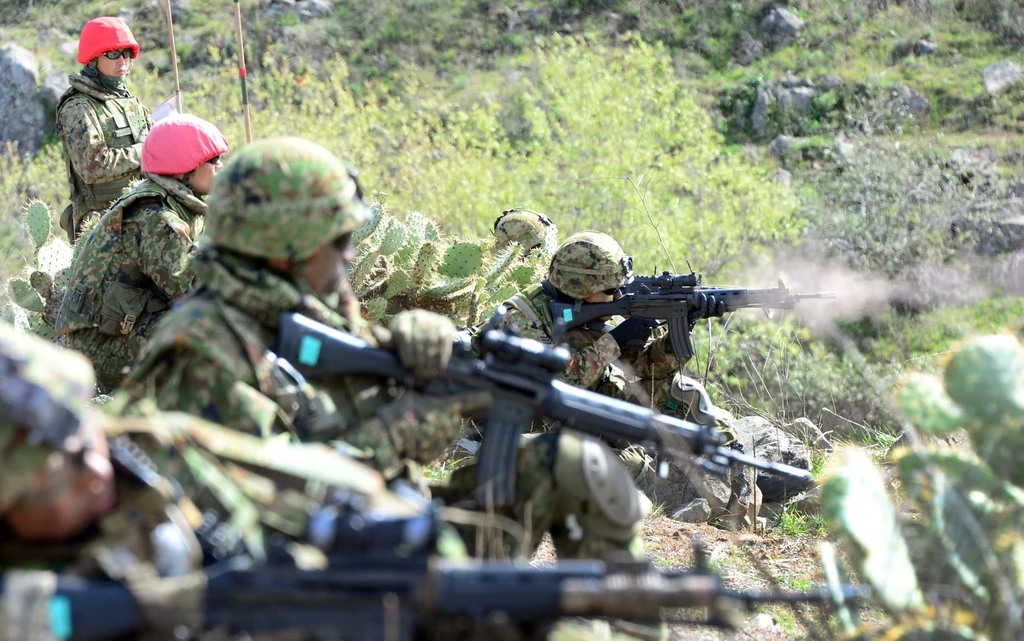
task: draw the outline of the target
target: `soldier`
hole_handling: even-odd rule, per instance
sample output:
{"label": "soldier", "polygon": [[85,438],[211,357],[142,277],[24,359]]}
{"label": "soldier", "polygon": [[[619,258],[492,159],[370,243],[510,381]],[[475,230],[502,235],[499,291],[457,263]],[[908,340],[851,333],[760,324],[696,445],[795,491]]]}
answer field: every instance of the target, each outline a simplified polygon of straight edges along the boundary
{"label": "soldier", "polygon": [[168,117],[155,125],[143,145],[142,166],[146,178],[113,205],[81,243],[55,323],[59,343],[82,352],[93,361],[101,393],[116,387],[137,357],[156,320],[167,310],[171,302],[185,294],[191,288],[193,277],[189,264],[194,245],[202,229],[207,206],[203,199],[210,191],[214,177],[222,165],[219,157],[228,151],[228,143],[217,127],[195,116],[185,114]]}
{"label": "soldier", "polygon": [[97,217],[115,200],[120,197],[131,181],[141,178],[142,143],[153,123],[147,108],[126,89],[124,82],[133,61],[139,56],[140,47],[127,24],[119,17],[102,17],[87,22],[80,35],[77,60],[84,65],[82,72],[69,76],[70,87],[60,98],[57,106],[56,131],[62,142],[71,202],[61,215],[60,225],[68,234],[69,241],[74,242],[86,218]]}
{"label": "soldier", "polygon": [[[685,364],[674,358],[666,330],[659,330],[652,335],[652,324],[644,319],[629,318],[614,326],[608,324],[592,327],[575,328],[566,332],[562,339],[574,355],[562,378],[571,384],[618,398],[655,406],[654,392],[668,389],[672,375]],[[632,260],[610,236],[597,232],[583,232],[570,237],[556,249],[552,257],[547,280],[531,286],[505,303],[509,311],[500,324],[502,328],[515,327],[522,336],[550,343],[556,327],[550,306],[552,300],[571,302],[596,303],[613,301],[619,289],[633,280]],[[621,358],[629,367],[623,368],[615,362]]]}
{"label": "soldier", "polygon": [[[293,310],[368,340],[371,344],[395,350],[401,362],[424,381],[445,370],[457,331],[448,319],[422,310],[403,311],[393,318],[388,328],[365,326],[344,270],[354,256],[351,234],[370,215],[354,175],[326,150],[304,140],[289,138],[255,142],[239,151],[215,181],[207,230],[195,267],[200,287],[164,317],[125,385],[134,400],[152,396],[162,410],[180,410],[217,421],[248,433],[265,436],[286,430],[304,440],[339,439],[362,450],[374,467],[390,478],[402,473],[409,461],[424,463],[436,460],[457,437],[462,416],[483,410],[491,403],[489,394],[477,392],[445,397],[427,396],[372,377],[347,378],[314,390],[273,353],[280,313]],[[528,518],[534,545],[545,530],[553,529],[560,554],[592,556],[633,547],[643,514],[639,499],[624,468],[607,446],[569,431],[532,440],[520,455],[518,502],[508,514],[521,522]],[[453,498],[465,496],[455,487]]]}
{"label": "soldier", "polygon": [[503,247],[510,243],[516,243],[523,247],[524,255],[528,255],[535,249],[543,246],[549,254],[557,244],[557,228],[550,218],[541,213],[518,207],[505,210],[495,221],[493,227],[493,233],[497,241],[497,247]]}

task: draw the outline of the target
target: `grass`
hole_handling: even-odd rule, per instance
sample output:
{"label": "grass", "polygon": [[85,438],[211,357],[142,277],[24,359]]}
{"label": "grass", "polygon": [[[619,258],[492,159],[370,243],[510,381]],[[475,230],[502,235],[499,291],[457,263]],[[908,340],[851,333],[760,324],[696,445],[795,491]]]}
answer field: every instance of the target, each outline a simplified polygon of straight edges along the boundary
{"label": "grass", "polygon": [[818,515],[811,515],[799,513],[789,508],[785,508],[780,516],[779,522],[775,529],[788,536],[822,536],[828,533],[829,529],[828,522],[822,517]]}

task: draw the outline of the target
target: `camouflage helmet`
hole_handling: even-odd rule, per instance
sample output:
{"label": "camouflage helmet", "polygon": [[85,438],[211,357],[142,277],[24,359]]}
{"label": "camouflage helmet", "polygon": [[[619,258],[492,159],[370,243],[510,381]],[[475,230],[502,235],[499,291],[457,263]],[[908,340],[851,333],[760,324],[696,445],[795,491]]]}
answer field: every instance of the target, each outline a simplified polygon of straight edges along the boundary
{"label": "camouflage helmet", "polygon": [[515,207],[504,211],[495,221],[493,227],[493,233],[500,244],[517,243],[527,251],[542,246],[547,238],[558,230],[552,220],[544,214],[531,210]]}
{"label": "camouflage helmet", "polygon": [[704,386],[699,381],[678,371],[673,377],[669,390],[669,397],[664,403],[663,411],[667,414],[676,416],[703,426],[716,428],[725,438],[725,445],[737,439],[737,435],[733,427],[734,416],[726,410],[720,408],[713,404]]}
{"label": "camouflage helmet", "polygon": [[206,219],[206,243],[249,256],[300,262],[312,256],[317,250],[365,223],[371,215],[354,172],[323,147],[303,139],[290,137],[258,141],[241,148],[217,174],[211,191]]}
{"label": "camouflage helmet", "polygon": [[589,231],[576,234],[570,237],[556,249],[550,264],[548,280],[554,287],[572,298],[579,299],[602,291],[619,288],[633,281],[632,258],[625,253],[614,239],[604,233]]}
{"label": "camouflage helmet", "polygon": [[78,353],[61,349],[41,338],[19,331],[8,325],[0,325],[0,514],[5,513],[29,489],[36,472],[55,450],[72,454],[80,452],[85,445],[79,436],[79,425],[95,390],[95,376],[89,360]]}

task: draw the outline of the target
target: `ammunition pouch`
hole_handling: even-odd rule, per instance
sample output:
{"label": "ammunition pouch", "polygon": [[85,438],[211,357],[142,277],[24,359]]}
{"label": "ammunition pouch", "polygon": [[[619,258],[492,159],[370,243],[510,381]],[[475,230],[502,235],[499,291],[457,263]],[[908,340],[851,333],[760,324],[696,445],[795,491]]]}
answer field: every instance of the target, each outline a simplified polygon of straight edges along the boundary
{"label": "ammunition pouch", "polygon": [[99,331],[106,335],[129,335],[143,317],[168,309],[168,303],[161,295],[151,290],[134,286],[121,282],[114,282],[104,292],[100,313]]}

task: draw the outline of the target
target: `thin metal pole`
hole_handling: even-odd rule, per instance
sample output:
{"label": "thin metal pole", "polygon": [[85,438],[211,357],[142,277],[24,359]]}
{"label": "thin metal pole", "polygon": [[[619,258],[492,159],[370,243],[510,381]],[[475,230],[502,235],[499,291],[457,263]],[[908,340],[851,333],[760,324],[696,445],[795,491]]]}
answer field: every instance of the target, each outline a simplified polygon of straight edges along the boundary
{"label": "thin metal pole", "polygon": [[234,0],[235,10],[236,33],[238,50],[239,74],[242,96],[243,111],[246,139],[247,142],[251,142],[252,138],[250,112],[248,94],[246,81],[247,73],[245,63],[245,59],[240,8],[239,0]]}

